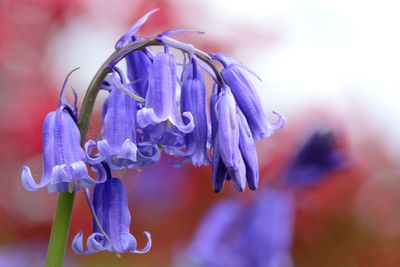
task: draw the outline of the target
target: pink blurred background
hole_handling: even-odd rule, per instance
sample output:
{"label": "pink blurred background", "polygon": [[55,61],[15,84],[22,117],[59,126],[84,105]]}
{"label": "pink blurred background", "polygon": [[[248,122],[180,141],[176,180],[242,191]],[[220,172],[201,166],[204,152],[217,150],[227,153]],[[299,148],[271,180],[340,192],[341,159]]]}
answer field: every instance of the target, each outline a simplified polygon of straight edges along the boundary
{"label": "pink blurred background", "polygon": [[[350,162],[349,168],[336,173],[320,186],[303,191],[298,197],[300,208],[296,214],[295,233],[292,254],[295,266],[366,266],[393,267],[400,266],[400,214],[399,125],[400,107],[397,102],[400,97],[400,44],[398,4],[388,1],[301,1],[192,1],[162,0],[158,1],[30,0],[13,1],[1,0],[0,5],[0,143],[0,266],[11,266],[3,261],[7,251],[16,249],[29,252],[33,246],[44,258],[55,204],[55,195],[43,190],[29,193],[22,188],[19,177],[22,165],[29,164],[37,178],[41,172],[41,128],[45,115],[55,108],[60,87],[67,72],[76,67],[81,67],[71,78],[71,86],[77,90],[81,101],[93,74],[112,51],[116,40],[142,14],[156,7],[161,9],[141,30],[141,35],[154,35],[167,29],[184,28],[204,30],[206,35],[182,35],[177,38],[191,42],[203,50],[230,53],[258,74],[263,82],[255,81],[267,115],[277,109],[289,119],[284,129],[258,145],[262,188],[280,173],[304,138],[315,129],[331,129],[337,134]],[[143,255],[125,255],[120,259],[113,254],[103,253],[91,256],[77,256],[68,247],[67,256],[71,266],[167,266],[191,238],[203,214],[215,202],[228,196],[246,201],[258,192],[236,193],[229,184],[221,194],[213,194],[209,167],[195,168],[188,166],[178,169],[169,166],[166,156],[163,162],[142,172],[130,171],[125,174],[132,217],[132,231],[138,239],[139,247],[145,242],[142,232],[146,230],[152,233],[154,244],[150,253]],[[91,230],[91,217],[81,192],[77,195],[71,229],[71,237],[82,229],[87,236]],[[89,131],[89,136],[96,137],[100,129],[98,110]]]}

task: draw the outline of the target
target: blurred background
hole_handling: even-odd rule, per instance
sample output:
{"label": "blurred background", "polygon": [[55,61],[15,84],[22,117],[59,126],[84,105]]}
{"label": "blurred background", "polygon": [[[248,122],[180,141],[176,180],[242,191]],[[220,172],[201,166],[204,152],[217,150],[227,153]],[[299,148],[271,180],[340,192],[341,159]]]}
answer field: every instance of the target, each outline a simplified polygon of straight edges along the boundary
{"label": "blurred background", "polygon": [[[286,127],[271,137],[258,143],[260,171],[260,190],[237,193],[228,182],[221,194],[213,194],[210,167],[194,168],[188,165],[178,169],[171,167],[165,155],[161,163],[141,171],[130,171],[124,174],[132,216],[132,230],[141,249],[145,242],[142,232],[146,230],[152,233],[153,247],[149,254],[118,257],[111,253],[86,256],[75,255],[68,247],[66,266],[310,266],[354,267],[363,266],[400,267],[400,124],[396,121],[400,116],[400,34],[398,30],[400,4],[390,0],[288,1],[261,1],[139,0],[135,1],[55,0],[0,0],[0,170],[0,266],[43,266],[56,197],[43,189],[36,192],[26,192],[19,181],[22,165],[28,164],[37,178],[41,173],[42,123],[46,114],[55,109],[60,88],[66,74],[75,67],[81,67],[69,80],[81,100],[92,76],[114,48],[115,41],[144,13],[156,7],[162,9],[150,18],[139,34],[152,36],[167,29],[186,28],[205,31],[206,35],[183,34],[177,38],[191,43],[208,52],[227,52],[242,62],[261,77],[262,81],[253,80],[269,116],[275,109],[287,117]],[[314,176],[315,168],[287,173],[298,163],[296,156],[315,131],[329,132],[335,137],[328,147],[341,155],[340,169],[318,161],[325,155],[313,149],[307,152],[309,157],[302,166],[317,165],[318,175]],[[71,237],[82,229],[87,237],[91,232],[91,216],[81,191],[76,198],[71,229]],[[97,108],[88,135],[95,138],[99,134],[101,120]],[[298,177],[315,178],[310,184],[298,185],[286,180]]]}

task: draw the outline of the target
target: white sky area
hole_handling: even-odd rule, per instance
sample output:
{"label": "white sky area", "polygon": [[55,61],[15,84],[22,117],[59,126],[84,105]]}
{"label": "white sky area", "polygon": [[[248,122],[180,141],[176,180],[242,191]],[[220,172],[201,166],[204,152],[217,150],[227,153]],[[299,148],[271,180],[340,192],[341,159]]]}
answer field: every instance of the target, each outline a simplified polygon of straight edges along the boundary
{"label": "white sky area", "polygon": [[[275,109],[285,114],[288,119],[311,106],[318,106],[343,116],[345,123],[351,128],[352,113],[360,111],[364,118],[388,145],[388,149],[396,156],[400,156],[400,124],[396,121],[400,116],[400,106],[398,102],[400,98],[400,15],[400,1],[359,1],[355,0],[323,1],[314,0],[294,1],[284,0],[276,1],[257,1],[253,0],[239,1],[228,0],[210,1],[176,1],[176,5],[185,7],[184,12],[189,12],[187,8],[201,6],[207,19],[203,21],[195,11],[187,15],[189,20],[193,15],[192,27],[206,31],[207,35],[202,38],[225,33],[231,24],[241,22],[245,27],[263,30],[265,28],[278,30],[278,41],[266,49],[261,45],[255,44],[255,40],[249,40],[249,46],[241,46],[233,54],[262,78],[262,83],[256,83],[268,114]],[[76,66],[80,66],[82,70],[76,75],[74,87],[85,89],[97,69],[112,51],[115,41],[126,30],[120,18],[128,15],[120,8],[115,12],[108,12],[116,5],[100,6],[93,0],[91,6],[92,16],[72,20],[65,29],[56,35],[50,48],[49,59],[53,65],[57,80],[62,81],[66,73]],[[99,25],[97,19],[106,13],[109,19],[107,24]],[[242,37],[239,33],[237,39]]]}

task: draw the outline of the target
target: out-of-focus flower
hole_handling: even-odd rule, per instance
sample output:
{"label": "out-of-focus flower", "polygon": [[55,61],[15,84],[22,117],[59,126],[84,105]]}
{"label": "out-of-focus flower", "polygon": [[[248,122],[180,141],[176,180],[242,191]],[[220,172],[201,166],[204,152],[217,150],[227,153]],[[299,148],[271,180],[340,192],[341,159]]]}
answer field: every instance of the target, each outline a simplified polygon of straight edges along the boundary
{"label": "out-of-focus flower", "polygon": [[301,147],[298,152],[289,165],[284,176],[284,183],[288,186],[311,186],[321,181],[329,172],[340,169],[345,166],[345,154],[339,150],[337,146],[337,140],[333,132],[329,131],[325,132],[320,131],[316,131],[308,137],[308,138]]}
{"label": "out-of-focus flower", "polygon": [[211,208],[202,221],[192,241],[184,252],[182,257],[177,260],[176,266],[200,266],[209,267],[230,266],[234,267],[255,266],[270,267],[277,266],[281,267],[292,266],[290,254],[290,249],[292,238],[294,215],[294,205],[292,197],[289,193],[283,191],[273,190],[269,190],[260,192],[257,198],[247,206],[242,206],[234,199],[221,201]]}
{"label": "out-of-focus flower", "polygon": [[149,232],[143,232],[148,240],[146,247],[142,250],[137,250],[137,242],[134,236],[130,232],[130,227],[131,217],[128,206],[127,196],[122,182],[117,178],[113,178],[109,177],[106,182],[95,186],[93,196],[93,205],[92,209],[94,218],[93,221],[93,234],[88,237],[87,244],[88,248],[85,250],[83,246],[83,233],[79,232],[73,240],[72,247],[75,252],[81,254],[89,254],[101,251],[109,251],[119,253],[124,253],[128,252],[135,253],[145,253],[149,251],[151,247],[151,238]]}
{"label": "out-of-focus flower", "polygon": [[76,190],[80,187],[88,187],[104,181],[106,177],[101,168],[95,168],[98,172],[98,176],[96,180],[89,176],[86,164],[86,155],[80,145],[80,133],[76,123],[76,106],[72,107],[67,103],[64,97],[64,90],[70,73],[65,80],[63,85],[57,110],[48,114],[45,119],[43,127],[43,174],[39,183],[36,183],[32,176],[29,166],[24,166],[22,171],[21,178],[23,186],[30,191],[34,191],[47,185],[49,192],[53,192],[57,191],[62,192]]}

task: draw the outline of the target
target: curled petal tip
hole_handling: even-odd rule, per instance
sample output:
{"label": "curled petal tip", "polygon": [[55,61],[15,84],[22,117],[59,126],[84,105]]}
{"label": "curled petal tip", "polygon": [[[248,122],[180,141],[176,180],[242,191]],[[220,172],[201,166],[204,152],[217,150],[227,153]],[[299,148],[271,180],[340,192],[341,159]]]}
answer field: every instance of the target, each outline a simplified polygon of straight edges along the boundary
{"label": "curled petal tip", "polygon": [[89,254],[86,252],[88,251],[84,249],[83,244],[83,232],[81,231],[80,230],[74,238],[72,242],[71,246],[74,252],[78,254]]}
{"label": "curled petal tip", "polygon": [[42,184],[42,182],[38,183],[35,182],[30,170],[31,169],[27,166],[23,166],[22,172],[21,175],[21,181],[25,189],[29,191],[35,191],[43,187],[46,184]]}
{"label": "curled petal tip", "polygon": [[135,250],[134,253],[142,254],[146,253],[151,249],[152,243],[151,234],[149,232],[145,231],[144,230],[144,235],[145,235],[147,239],[147,243],[145,247],[141,250]]}

